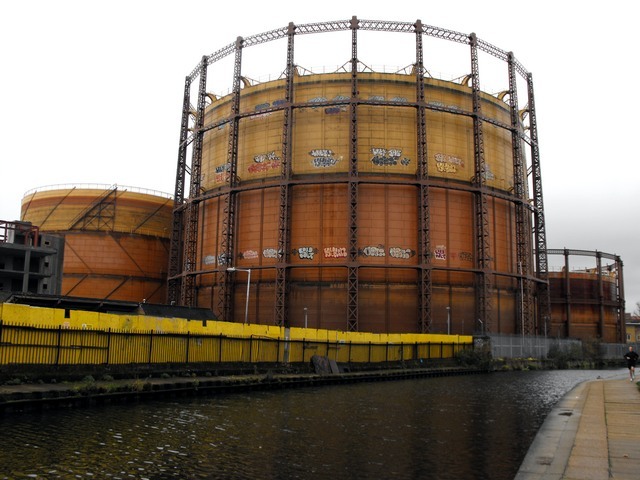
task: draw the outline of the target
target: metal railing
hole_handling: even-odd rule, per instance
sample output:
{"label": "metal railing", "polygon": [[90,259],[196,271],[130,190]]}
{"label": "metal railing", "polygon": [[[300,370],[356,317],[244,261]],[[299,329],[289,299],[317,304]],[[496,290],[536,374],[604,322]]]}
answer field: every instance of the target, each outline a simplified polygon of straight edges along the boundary
{"label": "metal railing", "polygon": [[[563,352],[583,352],[585,348],[589,349],[589,345],[578,339],[567,339],[538,336],[530,336],[490,334],[491,353],[494,358],[547,358],[551,349]],[[592,345],[597,348],[590,353],[598,356],[604,360],[622,360],[629,346],[633,346],[637,352],[640,344],[625,344],[601,343],[597,342]]]}
{"label": "metal railing", "polygon": [[576,346],[581,348],[582,344],[581,340],[571,339],[562,339],[539,336],[530,336],[498,334],[490,334],[492,357],[497,358],[547,358],[551,346],[559,346],[562,348],[569,348]]}

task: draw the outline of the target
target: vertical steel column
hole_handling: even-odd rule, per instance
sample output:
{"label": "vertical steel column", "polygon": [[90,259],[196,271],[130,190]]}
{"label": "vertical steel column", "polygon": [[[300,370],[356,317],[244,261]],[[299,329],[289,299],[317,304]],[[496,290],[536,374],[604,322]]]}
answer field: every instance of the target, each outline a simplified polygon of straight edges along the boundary
{"label": "vertical steel column", "polygon": [[598,334],[601,339],[604,339],[605,329],[605,319],[604,304],[605,300],[604,295],[604,291],[602,273],[602,255],[600,251],[596,251],[596,260],[597,282],[597,290],[598,288],[597,296],[599,308]]}
{"label": "vertical steel column", "polygon": [[566,324],[567,322],[566,331],[566,338],[571,338],[571,293],[570,270],[569,253],[567,249],[564,249],[564,278],[565,296],[565,300]]}
{"label": "vertical steel column", "polygon": [[616,263],[616,269],[617,279],[616,277],[617,287],[616,291],[617,295],[616,301],[618,305],[617,334],[619,343],[626,343],[625,307],[624,283],[623,278],[623,263],[620,257],[616,255],[615,259]]}
{"label": "vertical steel column", "polygon": [[470,42],[471,62],[474,145],[475,175],[474,181],[476,189],[474,196],[476,240],[476,252],[478,268],[476,292],[476,302],[477,316],[483,323],[485,332],[489,333],[491,329],[490,268],[490,253],[488,209],[486,191],[486,169],[484,153],[483,126],[480,94],[478,54],[477,49],[477,38],[474,32],[469,35]]}
{"label": "vertical steel column", "polygon": [[280,179],[280,196],[277,257],[279,261],[276,265],[275,302],[274,320],[276,325],[289,327],[287,301],[288,284],[287,279],[287,269],[289,261],[290,228],[291,222],[290,215],[291,181],[292,137],[294,90],[294,75],[295,71],[294,58],[294,47],[295,27],[294,23],[289,23],[288,32],[285,99],[286,105],[284,111],[281,170]]}
{"label": "vertical steel column", "polygon": [[358,295],[359,291],[358,270],[358,227],[357,223],[358,195],[358,136],[357,111],[359,94],[358,89],[358,82],[357,33],[359,22],[356,16],[352,16],[350,27],[352,34],[351,81],[350,114],[350,163],[348,187],[349,191],[349,253],[347,291],[348,295],[347,302],[347,331],[358,331]]}
{"label": "vertical steel column", "polygon": [[419,259],[419,303],[418,328],[420,333],[429,333],[431,325],[431,302],[432,284],[431,277],[430,230],[429,181],[426,124],[426,109],[424,79],[423,48],[423,27],[421,21],[417,20],[415,24],[416,44],[416,63],[415,67],[416,81],[417,127],[417,146],[418,168],[417,172],[419,185],[418,211]]}
{"label": "vertical steel column", "polygon": [[237,193],[235,189],[237,182],[237,168],[241,82],[242,49],[244,41],[242,37],[237,37],[235,48],[235,55],[233,81],[233,92],[230,116],[230,129],[228,141],[227,162],[229,167],[228,176],[227,192],[223,197],[224,204],[223,211],[221,239],[221,248],[224,258],[218,260],[218,307],[222,317],[226,321],[233,321],[233,304],[232,300],[233,290],[230,286],[230,273],[226,268],[233,263],[235,242],[235,224]]}
{"label": "vertical steel column", "polygon": [[167,303],[172,304],[176,304],[181,294],[181,288],[182,282],[179,276],[182,257],[182,239],[184,212],[184,199],[186,172],[187,140],[189,129],[190,103],[190,95],[191,81],[190,77],[186,77],[183,95],[183,105],[177,166],[174,196],[172,234],[171,232],[168,274]]}
{"label": "vertical steel column", "polygon": [[509,93],[513,166],[514,194],[517,199],[515,203],[516,223],[516,260],[518,268],[518,294],[519,298],[517,304],[518,318],[522,321],[516,321],[515,331],[523,330],[519,333],[529,335],[534,333],[533,317],[531,299],[531,283],[527,278],[531,275],[530,262],[531,256],[529,234],[530,219],[527,214],[527,209],[525,204],[527,200],[526,175],[521,146],[521,135],[520,118],[518,110],[517,83],[516,79],[515,60],[513,53],[509,52],[508,57]]}
{"label": "vertical steel column", "polygon": [[538,304],[538,324],[547,326],[551,316],[550,304],[550,295],[548,279],[548,263],[545,220],[540,161],[535,103],[532,74],[528,72],[527,78],[529,123],[531,146],[531,166],[533,183],[534,215],[534,225],[536,273],[539,279],[537,296]]}
{"label": "vertical steel column", "polygon": [[202,150],[204,133],[202,129],[204,125],[208,58],[203,55],[200,66],[200,77],[195,127],[195,138],[192,156],[189,200],[186,213],[185,251],[183,262],[183,270],[184,274],[181,291],[181,306],[196,306],[196,281],[195,272],[196,268],[198,233],[201,174]]}

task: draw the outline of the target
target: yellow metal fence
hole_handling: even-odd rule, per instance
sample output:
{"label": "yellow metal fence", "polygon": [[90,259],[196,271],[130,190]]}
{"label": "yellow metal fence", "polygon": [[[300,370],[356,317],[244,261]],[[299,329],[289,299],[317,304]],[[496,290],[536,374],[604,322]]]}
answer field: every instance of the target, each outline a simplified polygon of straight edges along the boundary
{"label": "yellow metal fence", "polygon": [[218,334],[168,333],[108,329],[104,330],[10,324],[0,320],[0,365],[21,364],[56,365],[100,365],[190,363],[284,363],[309,362],[313,355],[325,356],[341,363],[375,363],[450,358],[461,350],[473,348],[471,343],[454,342],[376,343],[353,342],[344,340],[326,341],[251,336],[235,337]]}

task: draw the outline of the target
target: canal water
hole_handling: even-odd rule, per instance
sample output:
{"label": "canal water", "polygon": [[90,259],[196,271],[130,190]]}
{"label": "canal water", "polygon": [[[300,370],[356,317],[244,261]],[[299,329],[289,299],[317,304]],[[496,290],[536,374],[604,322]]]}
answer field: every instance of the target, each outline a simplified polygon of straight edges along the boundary
{"label": "canal water", "polygon": [[485,374],[242,393],[10,415],[0,416],[0,478],[13,479],[23,478],[164,479],[176,478],[267,479],[513,479],[546,414],[565,393],[582,381],[622,375],[622,370],[592,371],[540,371]]}

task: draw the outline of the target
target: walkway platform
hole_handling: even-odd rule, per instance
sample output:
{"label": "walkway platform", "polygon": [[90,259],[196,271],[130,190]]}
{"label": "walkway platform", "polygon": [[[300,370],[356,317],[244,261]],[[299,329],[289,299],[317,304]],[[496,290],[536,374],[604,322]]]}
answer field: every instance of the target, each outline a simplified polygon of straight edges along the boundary
{"label": "walkway platform", "polygon": [[604,480],[609,478],[635,480],[640,479],[640,391],[635,381],[631,383],[626,375],[618,379],[598,380],[581,384],[568,393],[549,414],[531,446],[516,476],[516,480]]}

